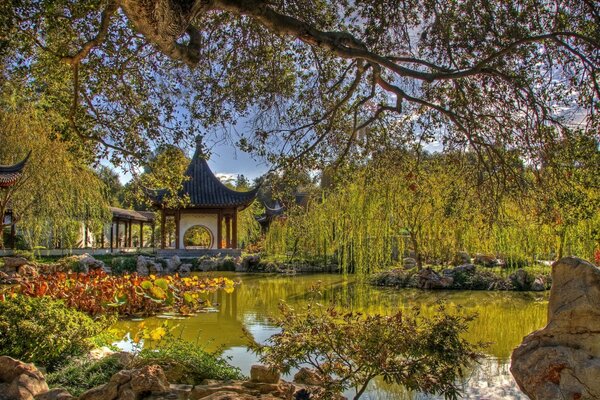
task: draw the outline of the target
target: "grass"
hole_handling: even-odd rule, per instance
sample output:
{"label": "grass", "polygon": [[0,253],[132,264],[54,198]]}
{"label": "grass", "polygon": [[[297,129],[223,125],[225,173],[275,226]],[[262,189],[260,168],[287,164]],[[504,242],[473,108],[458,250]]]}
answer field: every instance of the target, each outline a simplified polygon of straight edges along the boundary
{"label": "grass", "polygon": [[90,389],[108,382],[112,376],[123,368],[118,358],[114,356],[109,356],[99,360],[92,360],[84,358],[78,359],[74,359],[62,368],[47,375],[47,381],[50,388],[60,387],[65,389],[74,396],[78,396]]}
{"label": "grass", "polygon": [[191,343],[179,338],[174,338],[169,336],[161,341],[156,348],[145,348],[138,354],[133,363],[136,368],[148,365],[160,365],[163,369],[169,382],[194,385],[199,384],[206,379],[227,380],[244,378],[239,369],[228,364],[226,360],[214,353],[207,352],[197,344]]}

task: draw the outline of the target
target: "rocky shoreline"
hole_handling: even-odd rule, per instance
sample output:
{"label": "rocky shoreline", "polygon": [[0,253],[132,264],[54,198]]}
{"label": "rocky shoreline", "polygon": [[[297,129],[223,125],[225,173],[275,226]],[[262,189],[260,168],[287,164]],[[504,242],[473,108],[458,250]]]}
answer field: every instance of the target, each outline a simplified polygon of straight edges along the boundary
{"label": "rocky shoreline", "polygon": [[[252,365],[250,373],[250,378],[246,380],[230,380],[226,381],[206,380],[198,385],[188,385],[169,382],[161,366],[157,365],[149,365],[138,368],[130,368],[133,358],[132,354],[120,352],[105,357],[119,357],[122,363],[123,369],[112,376],[108,382],[88,390],[76,398],[65,389],[58,387],[50,389],[43,373],[32,364],[28,364],[6,356],[0,356],[0,400],[124,400],[128,399],[143,400],[248,400],[254,399],[283,400],[306,399],[318,394],[321,390],[316,373],[306,368],[301,369],[294,377],[294,382],[288,382],[280,379],[280,373],[262,365]],[[339,395],[340,400],[345,398]]]}
{"label": "rocky shoreline", "polygon": [[419,270],[415,268],[407,269],[396,269],[380,273],[371,278],[371,283],[376,286],[400,288],[414,288],[428,290],[466,290],[531,291],[543,291],[551,289],[552,280],[550,274],[533,274],[521,268],[512,273],[507,278],[488,270],[484,267],[471,264],[464,264],[458,266],[437,271],[429,267]]}

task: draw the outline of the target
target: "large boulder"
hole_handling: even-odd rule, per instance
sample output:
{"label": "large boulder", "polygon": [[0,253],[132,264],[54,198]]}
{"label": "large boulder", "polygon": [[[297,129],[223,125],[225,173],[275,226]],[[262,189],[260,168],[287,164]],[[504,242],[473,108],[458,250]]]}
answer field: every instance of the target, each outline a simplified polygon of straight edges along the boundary
{"label": "large boulder", "polygon": [[546,400],[559,399],[577,400],[592,399],[600,399],[600,331],[600,269],[585,261],[574,257],[566,257],[555,263],[552,270],[552,285],[548,308],[548,323],[546,327],[525,337],[522,344],[514,350],[512,356],[511,371],[520,388],[532,399]]}
{"label": "large boulder", "polygon": [[152,261],[141,255],[137,257],[136,264],[136,270],[137,274],[141,276],[145,276],[149,275],[150,271],[149,270],[149,265]]}
{"label": "large boulder", "polygon": [[111,400],[134,399],[141,399],[146,398],[152,395],[158,395],[168,393],[170,389],[169,383],[161,367],[156,365],[150,365],[137,369],[120,371],[111,377],[110,381],[107,383],[89,390],[80,396],[78,400]]}
{"label": "large boulder", "polygon": [[429,268],[426,268],[418,272],[418,287],[422,289],[443,289],[451,287],[454,281],[454,279],[450,276],[441,276],[436,272]]}
{"label": "large boulder", "polygon": [[495,256],[487,254],[476,254],[474,258],[474,264],[480,265],[486,267],[494,267],[498,265],[499,263],[498,259]]}
{"label": "large boulder", "polygon": [[166,272],[171,273],[175,273],[181,265],[182,263],[181,259],[176,255],[171,258],[170,258],[165,261],[166,265]]}
{"label": "large boulder", "polygon": [[256,364],[251,366],[250,375],[250,379],[252,382],[265,383],[275,383],[279,382],[280,376],[279,371],[270,368],[264,365]]}
{"label": "large boulder", "polygon": [[26,265],[30,262],[28,260],[22,257],[5,257],[3,258],[4,264],[4,268],[5,272],[10,271],[10,272],[14,272],[20,267],[24,265]]}
{"label": "large boulder", "polygon": [[43,375],[33,364],[29,364],[19,361],[7,356],[0,356],[0,398],[8,400],[33,400],[35,396],[42,394],[48,391],[48,386]]}

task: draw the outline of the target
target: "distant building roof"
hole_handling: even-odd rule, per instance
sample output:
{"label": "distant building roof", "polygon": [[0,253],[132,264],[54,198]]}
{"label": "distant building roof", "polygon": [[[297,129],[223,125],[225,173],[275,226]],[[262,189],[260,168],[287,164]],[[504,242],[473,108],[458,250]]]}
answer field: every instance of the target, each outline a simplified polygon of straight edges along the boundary
{"label": "distant building roof", "polygon": [[113,217],[124,220],[129,220],[143,222],[150,222],[154,221],[154,213],[150,211],[140,211],[125,209],[114,207],[110,207]]}
{"label": "distant building roof", "polygon": [[31,150],[25,158],[21,161],[13,165],[7,166],[0,165],[0,187],[9,187],[15,184],[21,175],[24,167],[31,154]]}
{"label": "distant building roof", "polygon": [[[177,194],[182,198],[189,195],[190,207],[212,207],[219,208],[228,207],[245,208],[251,204],[256,197],[259,187],[246,192],[239,192],[226,187],[214,174],[211,170],[202,152],[202,148],[201,137],[197,136],[196,141],[197,146],[193,157],[184,175],[188,178],[183,184],[183,189]],[[155,198],[160,204],[166,192],[166,191],[157,191]]]}

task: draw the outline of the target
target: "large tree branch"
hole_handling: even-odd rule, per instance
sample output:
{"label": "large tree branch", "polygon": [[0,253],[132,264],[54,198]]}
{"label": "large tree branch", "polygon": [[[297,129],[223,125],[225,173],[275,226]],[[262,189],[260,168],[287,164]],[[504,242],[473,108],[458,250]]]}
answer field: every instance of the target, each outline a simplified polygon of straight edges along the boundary
{"label": "large tree branch", "polygon": [[108,33],[108,29],[110,25],[110,20],[112,16],[118,8],[118,6],[115,1],[110,1],[105,8],[102,13],[100,25],[98,32],[92,39],[88,41],[74,54],[62,57],[62,61],[70,65],[74,65],[78,64],[86,57],[92,49],[104,41]]}

